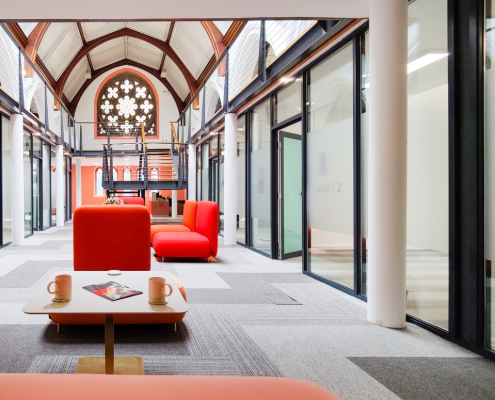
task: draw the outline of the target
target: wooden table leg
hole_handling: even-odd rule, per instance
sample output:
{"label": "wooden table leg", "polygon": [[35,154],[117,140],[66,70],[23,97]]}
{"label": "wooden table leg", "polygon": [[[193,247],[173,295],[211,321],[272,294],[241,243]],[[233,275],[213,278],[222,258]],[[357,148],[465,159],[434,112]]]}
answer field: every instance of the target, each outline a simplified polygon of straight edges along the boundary
{"label": "wooden table leg", "polygon": [[114,318],[113,314],[106,314],[105,317],[105,374],[114,374]]}

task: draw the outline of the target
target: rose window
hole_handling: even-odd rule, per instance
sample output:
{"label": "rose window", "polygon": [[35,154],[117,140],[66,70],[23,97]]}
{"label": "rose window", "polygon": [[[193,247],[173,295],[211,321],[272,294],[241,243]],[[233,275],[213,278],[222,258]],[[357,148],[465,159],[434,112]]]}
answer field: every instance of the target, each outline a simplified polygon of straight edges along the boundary
{"label": "rose window", "polygon": [[98,94],[96,111],[98,124],[98,128],[96,131],[96,137],[106,138],[108,133],[112,136],[133,136],[137,134],[141,135],[141,126],[143,123],[146,136],[157,136],[157,101],[154,89],[143,76],[127,71],[116,75],[103,84],[103,86]]}

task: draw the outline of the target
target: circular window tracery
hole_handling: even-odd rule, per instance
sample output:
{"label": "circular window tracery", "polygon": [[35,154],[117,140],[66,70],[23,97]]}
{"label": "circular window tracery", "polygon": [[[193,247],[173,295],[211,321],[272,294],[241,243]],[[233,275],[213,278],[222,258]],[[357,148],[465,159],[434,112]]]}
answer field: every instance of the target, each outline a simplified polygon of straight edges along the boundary
{"label": "circular window tracery", "polygon": [[155,92],[148,82],[142,77],[137,74],[127,71],[117,74],[105,82],[98,94],[98,98],[96,104],[96,112],[98,124],[99,125],[95,136],[105,138],[110,131],[110,136],[131,136],[137,133],[141,134],[141,124],[144,123],[145,136],[156,136],[157,128],[157,105]]}

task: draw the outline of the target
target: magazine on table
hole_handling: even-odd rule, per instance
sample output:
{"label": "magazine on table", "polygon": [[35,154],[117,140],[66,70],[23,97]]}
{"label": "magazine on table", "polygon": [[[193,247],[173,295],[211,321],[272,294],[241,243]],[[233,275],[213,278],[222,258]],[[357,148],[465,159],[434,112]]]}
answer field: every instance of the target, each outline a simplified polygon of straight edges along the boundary
{"label": "magazine on table", "polygon": [[137,295],[144,293],[136,290],[133,290],[128,287],[118,283],[111,281],[105,283],[89,285],[82,288],[108,300],[113,301]]}

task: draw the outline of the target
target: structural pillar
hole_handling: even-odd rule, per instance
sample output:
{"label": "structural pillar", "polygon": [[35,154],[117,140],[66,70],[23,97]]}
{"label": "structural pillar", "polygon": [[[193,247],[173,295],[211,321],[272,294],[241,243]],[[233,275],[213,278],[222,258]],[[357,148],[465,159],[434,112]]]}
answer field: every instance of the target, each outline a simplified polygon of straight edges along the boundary
{"label": "structural pillar", "polygon": [[369,104],[369,176],[368,231],[369,235],[367,285],[367,317],[370,322],[390,328],[405,328],[406,306],[406,261],[407,175],[407,24],[407,0],[370,0],[369,18],[370,22],[369,39],[370,45],[369,68],[370,73]]}
{"label": "structural pillar", "polygon": [[196,190],[197,186],[196,177],[197,177],[196,150],[196,146],[193,144],[188,144],[188,165],[187,188],[187,198],[190,200],[196,200],[197,198]]}
{"label": "structural pillar", "polygon": [[76,171],[76,208],[82,205],[82,187],[81,166],[81,161],[80,157],[75,159]]}
{"label": "structural pillar", "polygon": [[10,118],[11,146],[11,202],[12,224],[12,245],[24,245],[24,173],[23,156],[23,114],[12,114]]}
{"label": "structural pillar", "polygon": [[172,190],[172,218],[177,218],[177,203],[178,191],[176,190]]}
{"label": "structural pillar", "polygon": [[224,166],[224,245],[236,245],[237,211],[237,115],[234,113],[227,113],[225,116],[225,143]]}
{"label": "structural pillar", "polygon": [[64,158],[64,150],[62,145],[57,145],[56,148],[56,226],[62,227],[64,226],[65,218],[64,208],[65,202],[65,186],[63,156]]}

